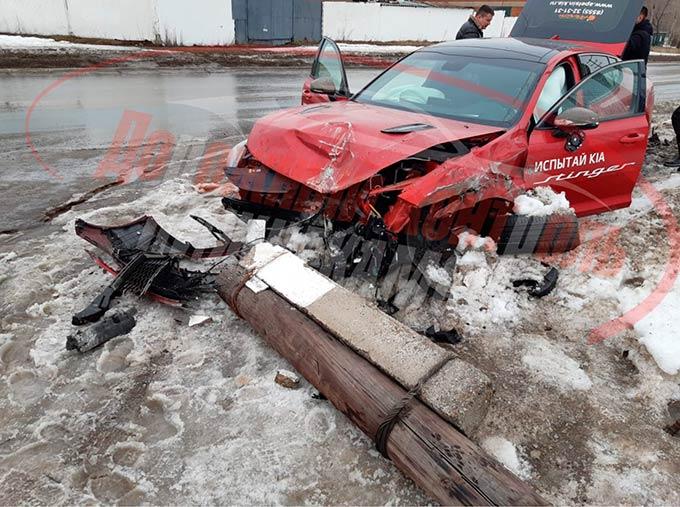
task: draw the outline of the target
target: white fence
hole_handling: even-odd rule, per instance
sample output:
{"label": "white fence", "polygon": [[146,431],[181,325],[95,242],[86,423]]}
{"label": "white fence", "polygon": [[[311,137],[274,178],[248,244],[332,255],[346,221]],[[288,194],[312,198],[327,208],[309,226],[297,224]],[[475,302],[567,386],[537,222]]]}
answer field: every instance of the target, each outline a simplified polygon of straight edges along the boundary
{"label": "white fence", "polygon": [[[22,34],[47,35],[70,35],[84,37],[125,40],[146,40],[169,45],[221,45],[232,44],[236,38],[230,0],[0,0],[0,32]],[[423,41],[434,42],[454,39],[460,27],[472,13],[471,9],[425,8],[385,5],[376,3],[324,2],[322,34],[340,41]],[[485,37],[507,36],[517,18],[506,18],[503,11],[499,11],[485,32]]]}
{"label": "white fence", "polygon": [[235,38],[234,25],[230,0],[196,0],[192,2],[185,0],[0,0],[0,32],[41,35],[69,35],[84,37],[126,40],[149,40],[157,43],[187,45],[221,45],[234,43]]}
{"label": "white fence", "polygon": [[[375,3],[331,2],[323,2],[323,35],[334,39],[346,41],[436,41],[453,40],[460,27],[469,17],[474,12],[470,9],[427,8],[387,5]],[[485,30],[485,37],[500,37],[503,30],[505,13],[501,11],[495,14],[492,24]]]}

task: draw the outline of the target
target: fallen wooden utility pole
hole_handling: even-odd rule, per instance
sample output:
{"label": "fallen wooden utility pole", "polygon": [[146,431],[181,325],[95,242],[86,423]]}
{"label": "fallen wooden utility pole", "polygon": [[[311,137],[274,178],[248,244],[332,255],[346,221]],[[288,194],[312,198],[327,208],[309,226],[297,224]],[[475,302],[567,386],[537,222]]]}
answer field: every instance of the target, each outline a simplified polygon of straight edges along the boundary
{"label": "fallen wooden utility pole", "polygon": [[[266,283],[256,277],[257,270],[235,265],[225,269],[218,278],[218,291],[225,301],[262,336],[332,403],[377,444],[378,448],[405,474],[442,505],[546,505],[545,500],[422,402],[415,397],[418,386],[410,392],[347,346],[280,294],[269,288]],[[296,279],[292,273],[292,280],[303,285],[294,288],[298,295],[315,291],[315,287],[304,287],[304,280]],[[444,362],[431,371],[435,374]]]}

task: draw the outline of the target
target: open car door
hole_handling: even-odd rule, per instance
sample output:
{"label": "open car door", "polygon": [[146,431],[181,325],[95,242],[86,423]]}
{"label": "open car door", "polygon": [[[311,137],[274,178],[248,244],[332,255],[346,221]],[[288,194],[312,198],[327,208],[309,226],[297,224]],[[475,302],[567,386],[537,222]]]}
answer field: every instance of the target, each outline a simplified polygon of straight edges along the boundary
{"label": "open car door", "polygon": [[347,100],[350,96],[345,69],[340,51],[336,43],[331,39],[324,37],[320,44],[310,77],[304,83],[302,95],[302,105],[329,102],[339,100]]}
{"label": "open car door", "polygon": [[576,213],[580,216],[612,210],[630,205],[632,194],[644,161],[650,126],[645,110],[646,100],[645,64],[641,59],[609,65],[590,75],[570,91],[547,112],[530,134],[525,180],[528,187],[549,186],[558,192],[564,191]]}
{"label": "open car door", "polygon": [[583,43],[584,46],[609,53],[620,57],[632,32],[637,17],[640,13],[644,0],[597,0],[585,2],[581,0],[528,0],[511,32],[511,37],[519,37],[560,40]]}

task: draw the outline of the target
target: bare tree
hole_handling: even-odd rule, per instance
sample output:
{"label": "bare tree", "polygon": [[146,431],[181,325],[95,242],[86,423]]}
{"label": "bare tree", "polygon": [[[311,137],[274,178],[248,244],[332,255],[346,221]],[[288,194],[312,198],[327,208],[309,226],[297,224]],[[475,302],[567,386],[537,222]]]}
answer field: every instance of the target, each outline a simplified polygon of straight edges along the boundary
{"label": "bare tree", "polygon": [[680,18],[680,0],[648,0],[647,5],[650,11],[650,20],[656,32],[663,32],[668,33],[671,44],[678,46],[680,43],[680,27],[677,22]]}

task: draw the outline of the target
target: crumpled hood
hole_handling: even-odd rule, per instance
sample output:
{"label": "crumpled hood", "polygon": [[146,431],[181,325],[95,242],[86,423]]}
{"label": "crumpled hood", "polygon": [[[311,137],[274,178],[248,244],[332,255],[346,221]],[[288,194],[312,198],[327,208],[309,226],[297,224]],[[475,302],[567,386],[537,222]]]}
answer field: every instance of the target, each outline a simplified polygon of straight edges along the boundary
{"label": "crumpled hood", "polygon": [[[501,131],[498,127],[487,126],[439,118],[428,115],[346,101],[330,104],[306,106],[275,113],[257,121],[249,137],[247,145],[252,155],[263,164],[278,173],[322,193],[332,193],[343,190],[372,176],[384,168],[439,144],[485,135]],[[404,134],[391,134],[380,131],[412,124],[427,124],[433,127]]]}

